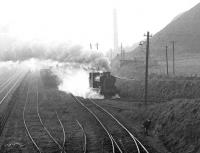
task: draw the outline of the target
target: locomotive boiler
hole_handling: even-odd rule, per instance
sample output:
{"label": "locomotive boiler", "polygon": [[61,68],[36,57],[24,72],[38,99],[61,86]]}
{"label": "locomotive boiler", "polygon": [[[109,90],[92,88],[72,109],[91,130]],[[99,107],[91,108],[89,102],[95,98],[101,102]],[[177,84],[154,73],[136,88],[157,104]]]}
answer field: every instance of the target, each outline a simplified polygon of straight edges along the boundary
{"label": "locomotive boiler", "polygon": [[117,90],[115,85],[116,79],[114,76],[112,76],[110,72],[91,72],[89,75],[89,79],[90,87],[97,91],[106,98],[111,98],[117,94]]}

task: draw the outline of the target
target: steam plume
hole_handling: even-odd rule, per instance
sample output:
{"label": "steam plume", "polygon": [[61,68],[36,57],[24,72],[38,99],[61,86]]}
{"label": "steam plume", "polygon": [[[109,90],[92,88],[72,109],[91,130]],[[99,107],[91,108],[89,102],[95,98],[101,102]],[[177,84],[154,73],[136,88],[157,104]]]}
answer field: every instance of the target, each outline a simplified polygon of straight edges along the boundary
{"label": "steam plume", "polygon": [[77,96],[87,97],[92,98],[103,98],[89,88],[89,73],[91,70],[106,71],[110,71],[109,61],[102,53],[98,52],[91,51],[85,50],[79,45],[73,45],[65,43],[47,43],[49,44],[35,42],[29,43],[31,42],[21,42],[14,40],[9,42],[5,47],[0,43],[1,54],[0,55],[0,60],[5,62],[12,61],[19,64],[22,63],[28,67],[31,71],[38,70],[44,68],[49,68],[58,76],[62,83],[59,85],[59,89],[68,92],[72,93]]}

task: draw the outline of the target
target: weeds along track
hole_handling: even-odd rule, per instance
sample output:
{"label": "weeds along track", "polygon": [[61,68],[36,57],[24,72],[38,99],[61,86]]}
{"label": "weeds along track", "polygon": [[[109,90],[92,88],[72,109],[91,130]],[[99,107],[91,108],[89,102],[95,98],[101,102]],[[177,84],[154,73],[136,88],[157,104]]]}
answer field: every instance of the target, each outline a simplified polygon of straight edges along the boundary
{"label": "weeds along track", "polygon": [[122,153],[126,152],[141,153],[149,153],[148,151],[140,141],[116,118],[113,115],[103,108],[95,103],[95,102],[89,99],[85,99],[76,97],[72,95],[73,99],[85,108],[88,112],[92,114],[97,121],[98,119],[99,124],[103,127],[110,139],[112,150],[113,153]]}
{"label": "weeds along track", "polygon": [[23,111],[23,120],[26,131],[30,140],[34,147],[34,148],[37,152],[44,153],[44,152],[49,153],[54,152],[63,153],[65,152],[62,144],[59,143],[52,135],[48,128],[44,123],[44,122],[41,117],[39,109],[38,90],[38,81],[33,79],[32,83],[30,83],[26,96],[26,100]]}
{"label": "weeds along track", "polygon": [[1,83],[0,90],[1,97],[0,104],[0,136],[1,136],[6,123],[11,112],[15,104],[15,101],[9,102],[9,100],[10,96],[14,93],[15,89],[19,86],[21,82],[24,78],[26,76],[27,72],[24,72],[20,71],[22,72],[17,72],[12,76],[6,80],[2,85]]}

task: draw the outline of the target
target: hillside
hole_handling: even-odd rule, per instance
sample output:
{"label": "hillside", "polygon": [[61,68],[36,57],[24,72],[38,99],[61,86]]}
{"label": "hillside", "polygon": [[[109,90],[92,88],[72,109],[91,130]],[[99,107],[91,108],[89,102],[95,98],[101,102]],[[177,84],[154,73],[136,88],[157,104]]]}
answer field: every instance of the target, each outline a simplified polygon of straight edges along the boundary
{"label": "hillside", "polygon": [[199,54],[200,52],[200,42],[199,44],[200,36],[200,8],[200,3],[188,11],[184,13],[179,15],[170,23],[163,29],[154,35],[151,39],[151,43],[150,47],[151,51],[151,55],[155,57],[162,57],[163,55],[164,49],[163,47],[167,44],[170,48],[171,50],[171,41],[175,41],[176,43],[175,45],[176,49],[176,56],[180,56],[194,54]]}
{"label": "hillside", "polygon": [[[166,73],[165,52],[165,46],[168,45],[169,67],[170,74],[172,71],[172,41],[175,41],[175,66],[177,74],[184,75],[199,74],[200,70],[199,58],[200,58],[200,20],[200,3],[194,7],[187,11],[178,15],[164,28],[153,36],[150,40],[150,60],[156,61],[158,63],[155,70],[153,66],[150,70],[150,73],[162,73],[160,74]],[[128,53],[126,56],[127,57],[134,59],[134,58],[144,60],[145,52],[144,54],[145,49],[145,45],[138,47],[133,51]],[[124,66],[117,70],[118,74],[124,76],[137,75],[134,64],[130,65],[131,64]],[[144,65],[141,65],[142,69],[136,70],[139,72],[144,72]],[[116,71],[116,64],[114,64],[113,67],[114,71]],[[130,69],[133,69],[131,73],[129,73]],[[123,73],[127,72],[130,74]],[[119,59],[114,59],[117,60]]]}

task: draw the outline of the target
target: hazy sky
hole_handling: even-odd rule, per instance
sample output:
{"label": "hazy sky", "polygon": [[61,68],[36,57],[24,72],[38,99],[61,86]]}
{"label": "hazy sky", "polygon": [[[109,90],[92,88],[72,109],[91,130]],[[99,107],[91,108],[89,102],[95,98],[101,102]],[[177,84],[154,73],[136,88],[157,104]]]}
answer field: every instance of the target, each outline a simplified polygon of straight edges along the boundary
{"label": "hazy sky", "polygon": [[154,34],[165,26],[177,15],[189,9],[198,3],[198,0],[164,0],[166,1],[158,0],[117,0],[113,1],[105,0],[0,0],[0,31],[2,35],[8,34],[13,36],[22,41],[30,41],[35,40],[47,43],[54,41],[59,42],[70,42],[83,45],[89,48],[89,43],[95,44],[98,41],[101,50],[105,50],[113,47],[113,8],[117,8],[118,18],[119,44],[121,41],[125,45],[130,45],[144,39],[143,35],[148,30]]}

